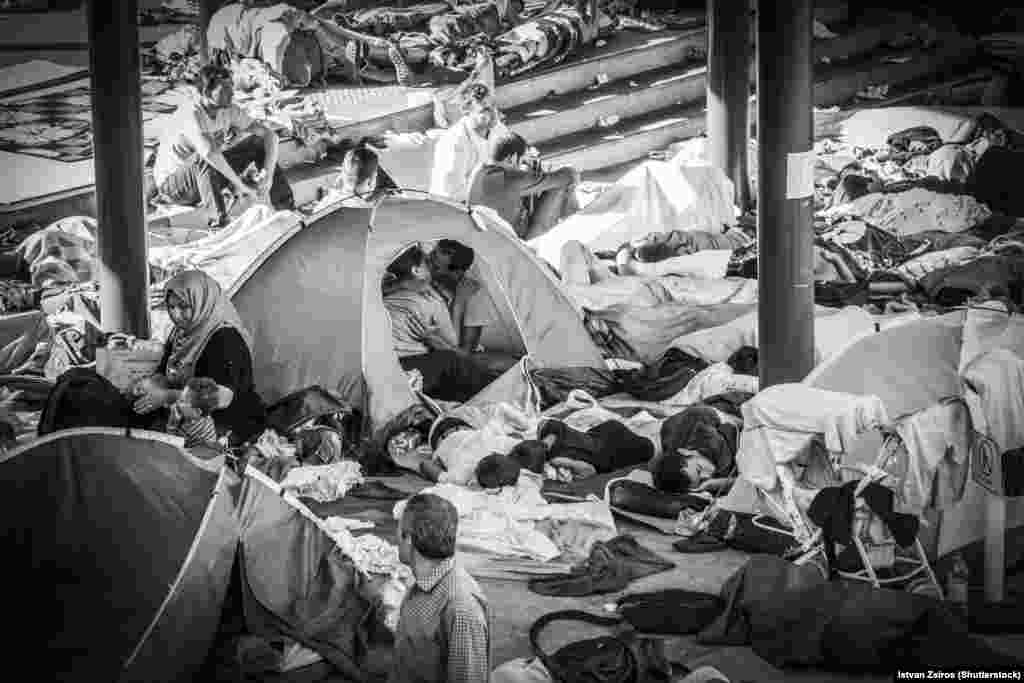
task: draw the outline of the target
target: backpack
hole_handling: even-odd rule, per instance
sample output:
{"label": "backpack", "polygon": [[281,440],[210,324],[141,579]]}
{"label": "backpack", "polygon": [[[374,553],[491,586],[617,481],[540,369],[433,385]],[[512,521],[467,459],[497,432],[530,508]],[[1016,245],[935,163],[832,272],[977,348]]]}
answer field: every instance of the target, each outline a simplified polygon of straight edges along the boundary
{"label": "backpack", "polygon": [[580,621],[596,625],[609,627],[623,625],[623,621],[616,617],[604,617],[577,610],[564,610],[544,615],[533,624],[529,634],[531,646],[535,654],[543,663],[556,683],[668,683],[671,679],[671,667],[665,655],[663,641],[644,638],[624,637],[613,635],[596,637],[567,644],[552,654],[545,653],[538,643],[539,634],[546,626],[555,621]]}
{"label": "backpack", "polygon": [[63,429],[75,427],[143,427],[144,417],[135,415],[129,402],[111,382],[97,373],[93,369],[72,367],[61,375],[50,392],[43,407],[38,424],[38,432],[40,436]]}

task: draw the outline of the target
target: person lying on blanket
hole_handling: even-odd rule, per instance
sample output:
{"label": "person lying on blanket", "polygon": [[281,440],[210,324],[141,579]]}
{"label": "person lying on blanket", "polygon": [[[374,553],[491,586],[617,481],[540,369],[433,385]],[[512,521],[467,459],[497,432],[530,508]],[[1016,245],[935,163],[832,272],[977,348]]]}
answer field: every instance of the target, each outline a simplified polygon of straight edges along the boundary
{"label": "person lying on blanket", "polygon": [[522,137],[514,132],[499,136],[492,134],[488,160],[475,171],[471,181],[468,199],[470,204],[490,207],[506,220],[521,239],[528,240],[545,233],[562,219],[579,210],[575,190],[580,181],[580,173],[572,167],[563,167],[549,173],[532,166],[527,159],[527,145]]}
{"label": "person lying on blanket", "polygon": [[736,426],[724,420],[715,408],[697,403],[663,421],[660,431],[662,452],[650,460],[648,466],[656,488],[669,493],[681,493],[724,489],[729,487],[733,481],[738,435],[738,430]]}
{"label": "person lying on blanket", "polygon": [[[190,206],[199,206],[213,213],[210,223],[220,228],[227,224],[229,211],[223,192],[231,189],[237,199],[258,199],[266,196],[276,210],[291,210],[295,208],[294,197],[290,186],[278,165],[278,135],[266,125],[253,119],[233,101],[234,92],[231,73],[219,65],[207,65],[201,69],[196,82],[199,98],[180,105],[168,124],[158,148],[153,173],[157,189],[170,202]],[[251,163],[263,168],[262,175],[254,185],[240,176]],[[237,143],[228,148],[228,143],[233,139]]]}
{"label": "person lying on blanket", "polygon": [[[364,78],[377,81],[405,84],[410,81],[410,72],[398,44],[393,41],[346,28],[333,20],[328,8],[310,13],[284,3],[264,2],[243,2],[224,5],[211,18],[207,33],[207,42],[214,61],[235,66],[247,59],[256,59],[270,68],[282,87],[292,86],[305,87],[310,85],[315,71],[321,76],[328,71],[342,71],[349,82],[362,84]],[[294,62],[285,59],[288,50],[293,50],[289,42],[299,33],[315,39],[319,53],[311,64],[300,58]],[[367,57],[372,50],[395,68],[392,74],[368,64]],[[309,67],[305,74],[303,66]]]}

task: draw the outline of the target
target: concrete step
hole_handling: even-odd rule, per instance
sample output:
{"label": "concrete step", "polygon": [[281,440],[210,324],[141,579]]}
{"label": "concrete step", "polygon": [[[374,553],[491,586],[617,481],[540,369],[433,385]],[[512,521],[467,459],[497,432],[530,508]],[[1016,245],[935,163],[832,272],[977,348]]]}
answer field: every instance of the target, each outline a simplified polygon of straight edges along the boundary
{"label": "concrete step", "polygon": [[661,149],[676,141],[702,135],[705,131],[704,105],[671,106],[625,119],[610,127],[580,131],[547,141],[537,146],[546,165],[552,168],[571,166],[585,172],[622,164],[646,156],[650,151]]}
{"label": "concrete step", "polygon": [[533,145],[597,126],[599,121],[607,117],[631,118],[671,106],[694,102],[703,99],[705,87],[704,66],[672,66],[656,69],[584,90],[547,98],[505,111],[506,122]]}
{"label": "concrete step", "polygon": [[[655,33],[626,32],[618,34],[601,46],[588,47],[569,63],[560,64],[513,81],[497,84],[495,95],[499,108],[505,111],[552,96],[584,90],[598,81],[616,81],[649,71],[685,61],[690,56],[704,51],[705,31],[701,28],[686,31],[662,31]],[[427,103],[419,106],[339,127],[339,135],[356,139],[366,136],[377,136],[392,131],[399,133],[424,130],[434,127],[433,103]],[[293,140],[285,140],[281,148],[281,162],[284,167],[310,161],[310,152]]]}
{"label": "concrete step", "polygon": [[[704,134],[706,130],[703,84],[706,71],[702,68],[689,72],[684,80],[699,81],[698,95],[681,105],[670,105],[651,112],[624,118],[612,127],[593,127],[545,140],[537,146],[546,164],[552,167],[571,165],[583,171],[592,171],[642,158],[650,152],[667,146],[673,142]],[[820,65],[815,69],[814,104],[818,107],[826,107],[849,101],[866,86],[887,83],[894,86],[918,80],[933,74],[947,73],[971,59],[970,41],[951,40],[931,50],[886,50],[853,63],[838,65]],[[756,98],[751,97],[751,110],[752,133],[756,133]]]}
{"label": "concrete step", "polygon": [[[704,100],[706,85],[706,67],[692,59],[600,84],[591,84],[584,89],[551,96],[504,110],[506,118],[516,132],[532,143],[538,143],[597,126],[599,120],[611,116],[629,118],[677,104],[685,105]],[[822,65],[858,57],[878,49],[889,41],[917,29],[908,20],[856,27],[840,38],[815,41],[815,56]],[[756,71],[752,64],[751,83],[756,83]]]}
{"label": "concrete step", "polygon": [[814,88],[815,105],[823,107],[845,104],[858,92],[869,86],[887,84],[894,86],[924,78],[932,74],[938,75],[946,74],[960,66],[973,62],[977,55],[977,42],[958,36],[949,36],[945,41],[929,49],[889,49],[875,52],[860,60],[852,60],[824,69],[817,69]]}

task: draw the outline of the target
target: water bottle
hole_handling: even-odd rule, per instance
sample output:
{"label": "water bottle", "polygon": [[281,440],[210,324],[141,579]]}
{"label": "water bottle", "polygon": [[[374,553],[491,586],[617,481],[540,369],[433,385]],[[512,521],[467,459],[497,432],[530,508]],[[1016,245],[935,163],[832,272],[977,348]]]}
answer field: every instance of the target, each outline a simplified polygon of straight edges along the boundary
{"label": "water bottle", "polygon": [[946,579],[946,600],[952,610],[966,620],[968,616],[969,602],[969,568],[961,553],[956,553]]}

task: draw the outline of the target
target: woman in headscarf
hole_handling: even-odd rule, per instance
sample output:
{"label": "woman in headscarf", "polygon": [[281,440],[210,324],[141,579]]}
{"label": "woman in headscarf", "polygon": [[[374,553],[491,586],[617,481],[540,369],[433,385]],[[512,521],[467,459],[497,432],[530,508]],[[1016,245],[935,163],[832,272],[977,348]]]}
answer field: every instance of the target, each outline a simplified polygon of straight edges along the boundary
{"label": "woman in headscarf", "polygon": [[167,408],[176,402],[185,383],[195,377],[207,377],[229,390],[230,396],[224,408],[213,411],[212,415],[219,434],[230,433],[232,443],[242,443],[262,432],[266,423],[265,405],[255,389],[249,336],[236,310],[215,280],[201,271],[193,270],[178,274],[168,282],[165,292],[168,313],[174,327],[167,343],[164,357],[159,366],[157,381],[145,382],[134,404],[135,411],[143,415]]}

